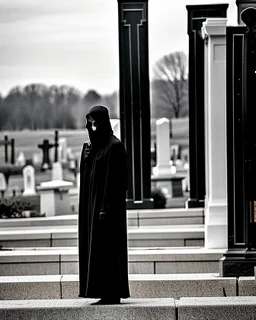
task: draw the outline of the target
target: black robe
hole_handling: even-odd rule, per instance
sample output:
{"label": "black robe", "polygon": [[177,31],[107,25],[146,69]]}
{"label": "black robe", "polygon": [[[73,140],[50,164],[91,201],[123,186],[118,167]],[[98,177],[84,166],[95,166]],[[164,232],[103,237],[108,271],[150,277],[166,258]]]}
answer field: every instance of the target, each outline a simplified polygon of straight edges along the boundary
{"label": "black robe", "polygon": [[[79,296],[93,298],[112,297],[129,298],[128,269],[127,236],[126,203],[127,175],[127,156],[125,148],[120,140],[111,133],[103,138],[101,143],[94,148],[90,148],[88,144],[84,144],[82,149],[80,167],[80,179],[79,224],[79,279],[80,287]],[[106,217],[101,221],[99,217],[100,212],[106,212]]]}

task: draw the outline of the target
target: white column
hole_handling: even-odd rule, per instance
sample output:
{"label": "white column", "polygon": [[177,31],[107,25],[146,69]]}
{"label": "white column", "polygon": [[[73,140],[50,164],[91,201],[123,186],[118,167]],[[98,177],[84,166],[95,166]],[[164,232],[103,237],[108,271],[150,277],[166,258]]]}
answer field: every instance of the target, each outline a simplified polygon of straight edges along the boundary
{"label": "white column", "polygon": [[206,172],[206,188],[205,211],[205,248],[227,248],[228,239],[227,238],[227,201],[226,146],[226,27],[227,19],[223,18],[209,18],[203,24],[202,31],[202,35],[205,40],[205,134],[205,150]]}

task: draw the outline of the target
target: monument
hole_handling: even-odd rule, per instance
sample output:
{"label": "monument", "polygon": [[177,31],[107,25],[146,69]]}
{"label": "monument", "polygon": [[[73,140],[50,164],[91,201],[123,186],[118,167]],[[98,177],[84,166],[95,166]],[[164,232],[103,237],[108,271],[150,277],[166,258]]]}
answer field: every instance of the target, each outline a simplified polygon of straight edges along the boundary
{"label": "monument", "polygon": [[36,194],[35,185],[35,170],[33,166],[29,165],[28,165],[22,170],[23,174],[24,188],[23,196],[31,195],[35,195]]}

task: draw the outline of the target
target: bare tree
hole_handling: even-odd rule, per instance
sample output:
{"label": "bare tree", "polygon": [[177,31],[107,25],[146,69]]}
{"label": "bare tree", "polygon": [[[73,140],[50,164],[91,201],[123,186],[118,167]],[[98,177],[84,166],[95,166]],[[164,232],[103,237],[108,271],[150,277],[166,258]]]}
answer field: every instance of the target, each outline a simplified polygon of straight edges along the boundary
{"label": "bare tree", "polygon": [[55,86],[51,86],[48,90],[47,101],[48,99],[48,105],[50,106],[52,115],[52,122],[51,127],[67,129],[68,128],[74,128],[76,125],[76,111],[78,106],[81,99],[81,95],[78,90],[70,86],[63,85],[59,87]]}
{"label": "bare tree", "polygon": [[158,108],[162,108],[165,114],[169,114],[170,119],[172,117],[178,118],[184,116],[188,114],[188,91],[187,68],[187,58],[184,52],[175,52],[164,56],[158,60],[155,64],[153,68],[152,95],[152,101],[156,114]]}
{"label": "bare tree", "polygon": [[30,113],[30,128],[31,130],[35,130],[44,127],[43,123],[46,116],[45,111],[44,113],[45,109],[44,98],[47,92],[47,88],[45,85],[41,84],[30,84],[26,86],[25,85],[23,93],[25,97]]}

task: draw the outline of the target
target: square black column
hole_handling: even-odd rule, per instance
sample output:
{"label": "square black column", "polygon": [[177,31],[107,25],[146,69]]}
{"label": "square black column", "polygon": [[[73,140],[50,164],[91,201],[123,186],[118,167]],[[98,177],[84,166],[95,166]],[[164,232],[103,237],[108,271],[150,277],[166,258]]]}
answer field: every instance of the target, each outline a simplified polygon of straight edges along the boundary
{"label": "square black column", "polygon": [[151,143],[150,120],[149,66],[148,55],[148,1],[118,0],[119,40],[119,56],[120,78],[120,110],[121,132],[121,139],[124,143],[126,147],[128,155],[128,179],[127,208],[153,208],[153,200],[151,197],[151,174],[150,149]]}
{"label": "square black column", "polygon": [[229,4],[214,4],[212,5],[190,5],[186,6],[188,13],[188,25],[189,47],[189,151],[190,173],[190,198],[187,202],[187,208],[200,207],[204,207],[205,193],[205,140],[204,117],[204,41],[201,36],[201,28],[203,23],[207,18],[222,17],[226,17],[226,12]]}
{"label": "square black column", "polygon": [[255,35],[256,19],[256,9],[248,8],[240,15],[249,26],[227,27],[227,96],[227,109],[226,113],[227,125],[227,175],[228,179],[227,183],[228,195],[228,250],[224,255],[220,262],[220,272],[221,276],[233,277],[246,276],[253,276],[256,263],[256,193],[255,185],[256,177],[256,149],[255,126],[256,111],[255,107],[256,57],[256,39]]}

